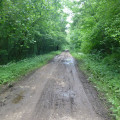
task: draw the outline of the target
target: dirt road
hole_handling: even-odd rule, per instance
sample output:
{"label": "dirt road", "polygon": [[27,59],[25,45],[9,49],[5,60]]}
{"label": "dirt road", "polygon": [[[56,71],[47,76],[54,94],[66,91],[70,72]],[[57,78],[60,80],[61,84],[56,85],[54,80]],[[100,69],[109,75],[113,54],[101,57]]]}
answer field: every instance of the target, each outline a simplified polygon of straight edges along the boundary
{"label": "dirt road", "polygon": [[92,89],[88,83],[85,81],[87,81],[82,74],[78,72],[75,64],[75,60],[73,58],[69,53],[70,52],[63,52],[62,54],[55,57],[54,60],[42,68],[37,70],[29,76],[28,76],[18,83],[15,86],[8,90],[0,96],[0,120],[107,120],[106,114],[107,114],[106,110],[100,102],[94,90],[89,90],[89,88]]}

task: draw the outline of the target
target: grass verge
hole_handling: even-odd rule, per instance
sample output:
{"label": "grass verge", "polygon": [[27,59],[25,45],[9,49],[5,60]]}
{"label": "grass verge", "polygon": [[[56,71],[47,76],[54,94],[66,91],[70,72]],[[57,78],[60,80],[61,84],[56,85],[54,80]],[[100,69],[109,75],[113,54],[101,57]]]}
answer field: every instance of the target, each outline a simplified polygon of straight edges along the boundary
{"label": "grass verge", "polygon": [[100,56],[94,55],[96,56],[91,55],[87,55],[80,53],[72,53],[73,56],[77,59],[80,69],[84,71],[89,77],[89,80],[93,82],[96,86],[97,90],[98,90],[105,94],[104,95],[108,102],[112,104],[111,107],[111,111],[114,113],[111,115],[115,116],[116,120],[120,120],[120,64],[117,64],[113,62],[110,63],[108,59],[107,62],[105,57],[105,59],[101,59],[97,58],[97,59],[95,58]]}
{"label": "grass verge", "polygon": [[22,76],[30,72],[31,71],[43,66],[48,63],[48,61],[52,59],[55,55],[60,54],[60,51],[56,51],[58,52],[51,52],[47,54],[37,56],[30,58],[25,59],[18,62],[9,63],[6,65],[1,65],[0,68],[0,85],[4,84],[8,84],[6,83],[10,84],[15,81],[19,79]]}

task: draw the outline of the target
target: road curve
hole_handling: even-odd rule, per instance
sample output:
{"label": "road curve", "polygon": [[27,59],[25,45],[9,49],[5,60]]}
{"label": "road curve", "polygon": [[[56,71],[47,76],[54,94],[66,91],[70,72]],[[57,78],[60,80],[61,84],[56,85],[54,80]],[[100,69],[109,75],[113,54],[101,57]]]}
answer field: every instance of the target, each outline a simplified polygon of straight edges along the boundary
{"label": "road curve", "polygon": [[79,77],[78,72],[75,66],[75,61],[69,52],[63,52],[63,53],[57,56],[48,64],[43,67],[43,68],[39,69],[16,84],[15,86],[8,90],[0,96],[0,120],[104,120],[106,119],[98,114],[97,114],[87,96],[82,83]]}

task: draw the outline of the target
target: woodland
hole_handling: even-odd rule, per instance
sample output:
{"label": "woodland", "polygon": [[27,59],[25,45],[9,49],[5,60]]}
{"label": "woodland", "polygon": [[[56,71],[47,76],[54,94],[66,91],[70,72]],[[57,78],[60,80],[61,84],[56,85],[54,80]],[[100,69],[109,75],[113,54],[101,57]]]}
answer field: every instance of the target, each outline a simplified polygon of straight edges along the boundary
{"label": "woodland", "polygon": [[111,109],[113,116],[118,120],[120,120],[120,0],[82,0],[78,1],[76,0],[76,1],[69,3],[68,1],[68,5],[71,10],[72,10],[73,14],[73,22],[71,25],[67,38],[70,42],[70,48],[75,51],[73,55],[79,62],[79,64],[80,68],[84,71],[88,71],[85,73],[89,75],[89,79],[91,82],[95,83],[97,89],[103,93],[104,93],[106,99],[112,104],[110,109]]}
{"label": "woodland", "polygon": [[15,0],[17,1],[11,0],[0,0],[0,62],[1,64],[5,64],[11,61],[17,61],[22,59],[36,55],[38,55],[52,51],[56,50],[61,49],[62,45],[62,44],[66,43],[65,37],[66,33],[64,32],[65,30],[65,23],[66,23],[64,14],[62,14],[61,9],[62,11],[62,6],[60,3],[60,1],[52,0]]}
{"label": "woodland", "polygon": [[[95,84],[97,89],[103,93],[106,100],[110,103],[112,114],[117,120],[120,120],[120,0],[14,0],[0,0],[0,65],[0,84],[6,83],[12,79],[16,79],[18,76],[17,74],[22,71],[21,67],[21,60],[23,66],[25,65],[24,61],[30,61],[27,59],[30,59],[33,66],[34,66],[35,61],[39,62],[39,57],[41,58],[43,54],[42,61],[44,61],[44,54],[50,55],[52,51],[61,51],[65,49],[69,49],[71,53],[77,60],[80,68],[89,76],[89,80]],[[71,15],[72,22],[68,22],[67,18],[70,14],[63,11],[64,7],[71,11]],[[17,73],[13,75],[13,71],[17,69],[21,69],[21,70]],[[28,65],[24,70],[29,69]],[[16,64],[20,65],[16,69]],[[69,28],[65,26],[68,24]],[[45,59],[48,57],[46,55]],[[10,76],[12,76],[10,80]]]}

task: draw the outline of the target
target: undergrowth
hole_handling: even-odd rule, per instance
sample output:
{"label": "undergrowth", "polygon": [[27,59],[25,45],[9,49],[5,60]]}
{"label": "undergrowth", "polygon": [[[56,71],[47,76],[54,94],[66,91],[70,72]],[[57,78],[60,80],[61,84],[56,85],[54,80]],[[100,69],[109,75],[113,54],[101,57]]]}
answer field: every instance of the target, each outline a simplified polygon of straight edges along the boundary
{"label": "undergrowth", "polygon": [[55,55],[60,53],[58,50],[57,52],[53,52],[46,54],[37,56],[30,58],[25,59],[18,62],[13,62],[12,64],[12,62],[5,65],[1,65],[0,68],[0,84],[8,84],[6,83],[10,84],[15,81],[19,79],[22,76],[37,68],[42,67],[44,65],[55,56]]}
{"label": "undergrowth", "polygon": [[83,71],[87,71],[86,73],[88,74],[89,78],[89,80],[93,82],[96,86],[98,90],[104,93],[106,98],[112,105],[111,109],[113,113],[113,117],[114,115],[116,118],[116,120],[120,120],[120,63],[119,59],[115,58],[115,55],[113,55],[106,57],[103,59],[98,55],[87,55],[80,53],[72,53],[72,54],[78,61],[78,63],[80,67]]}

